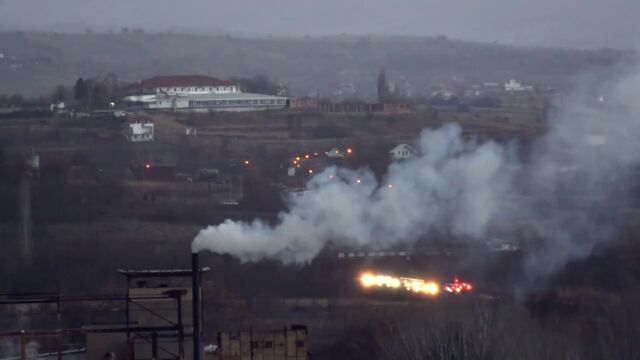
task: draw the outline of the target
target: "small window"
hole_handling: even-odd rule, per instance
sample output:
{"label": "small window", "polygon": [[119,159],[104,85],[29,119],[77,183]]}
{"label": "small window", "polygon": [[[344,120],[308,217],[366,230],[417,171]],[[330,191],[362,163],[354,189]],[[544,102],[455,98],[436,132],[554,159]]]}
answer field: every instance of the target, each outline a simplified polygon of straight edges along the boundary
{"label": "small window", "polygon": [[271,341],[265,341],[264,346],[265,349],[272,348],[273,346],[273,342]]}
{"label": "small window", "polygon": [[300,340],[296,341],[296,346],[297,348],[301,348],[305,346],[305,342],[303,340]]}
{"label": "small window", "polygon": [[251,347],[254,349],[257,349],[261,346],[260,345],[259,341],[252,341],[251,343]]}

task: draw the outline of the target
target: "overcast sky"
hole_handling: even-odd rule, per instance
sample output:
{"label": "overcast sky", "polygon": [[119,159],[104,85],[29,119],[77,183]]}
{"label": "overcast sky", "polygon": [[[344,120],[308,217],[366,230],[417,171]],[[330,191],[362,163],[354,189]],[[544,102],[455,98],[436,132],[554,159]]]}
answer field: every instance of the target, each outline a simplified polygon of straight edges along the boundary
{"label": "overcast sky", "polygon": [[226,32],[249,35],[316,35],[337,34],[444,35],[455,38],[526,45],[553,45],[579,47],[602,47],[637,48],[640,43],[640,0],[227,0],[0,0],[0,28],[7,30],[51,29],[83,31],[86,27],[97,30],[139,27],[152,31],[165,30],[206,32]]}

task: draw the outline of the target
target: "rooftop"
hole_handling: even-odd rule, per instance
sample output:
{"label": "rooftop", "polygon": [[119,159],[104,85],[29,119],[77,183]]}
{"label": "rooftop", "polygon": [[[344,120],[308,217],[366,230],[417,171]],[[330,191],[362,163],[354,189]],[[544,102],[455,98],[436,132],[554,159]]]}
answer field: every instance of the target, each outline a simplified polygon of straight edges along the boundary
{"label": "rooftop", "polygon": [[[139,278],[162,277],[188,277],[192,276],[192,269],[172,269],[150,270],[141,270],[119,269],[118,273],[130,278]],[[202,267],[200,272],[206,272],[210,271],[210,267]]]}
{"label": "rooftop", "polygon": [[253,93],[243,93],[226,93],[210,94],[196,95],[180,96],[179,99],[196,100],[194,101],[202,100],[206,101],[207,100],[250,100],[273,99],[287,99],[286,97],[270,95]]}
{"label": "rooftop", "polygon": [[171,76],[158,76],[140,81],[130,87],[132,90],[139,89],[145,89],[167,87],[185,87],[192,86],[196,87],[225,86],[237,85],[229,81],[201,75],[173,75]]}

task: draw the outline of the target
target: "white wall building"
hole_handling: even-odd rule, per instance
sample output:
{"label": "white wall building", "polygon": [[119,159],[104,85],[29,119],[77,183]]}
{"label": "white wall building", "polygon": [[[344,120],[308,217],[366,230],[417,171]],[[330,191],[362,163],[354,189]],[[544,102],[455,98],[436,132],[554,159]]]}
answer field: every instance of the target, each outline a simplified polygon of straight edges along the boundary
{"label": "white wall building", "polygon": [[241,92],[238,85],[228,81],[200,75],[183,75],[181,76],[159,76],[144,80],[139,81],[128,89],[130,93],[153,94],[159,95],[178,96],[198,95],[207,94],[219,94],[234,93]]}
{"label": "white wall building", "polygon": [[393,160],[405,160],[413,157],[417,154],[417,150],[411,146],[407,144],[400,144],[397,146],[389,152],[392,159]]}
{"label": "white wall building", "polygon": [[247,93],[242,92],[237,84],[205,76],[193,75],[195,76],[163,76],[141,81],[131,86],[128,90],[128,95],[124,98],[125,102],[131,105],[137,105],[147,109],[161,109],[177,111],[195,111],[199,112],[214,111],[253,111],[287,107],[287,97]]}
{"label": "white wall building", "polygon": [[132,142],[146,142],[154,140],[154,124],[150,122],[136,122],[134,123],[130,123],[129,126],[128,139]]}

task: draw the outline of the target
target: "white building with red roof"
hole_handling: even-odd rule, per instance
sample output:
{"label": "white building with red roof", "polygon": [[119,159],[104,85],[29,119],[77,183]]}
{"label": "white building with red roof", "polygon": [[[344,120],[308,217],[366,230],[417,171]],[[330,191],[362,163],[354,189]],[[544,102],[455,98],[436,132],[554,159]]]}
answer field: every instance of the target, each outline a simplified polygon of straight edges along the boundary
{"label": "white building with red roof", "polygon": [[140,106],[147,109],[161,109],[177,111],[253,111],[287,107],[287,97],[247,93],[242,92],[238,84],[228,81],[200,75],[180,75],[176,76],[158,76],[148,79],[139,81],[127,88],[127,95],[123,100],[131,106]]}
{"label": "white building with red roof", "polygon": [[201,75],[178,75],[176,76],[158,76],[148,79],[142,80],[137,83],[130,86],[127,90],[130,95],[141,94],[162,94],[170,96],[182,96],[212,94],[216,94],[237,93],[241,92],[238,84],[228,81]]}

